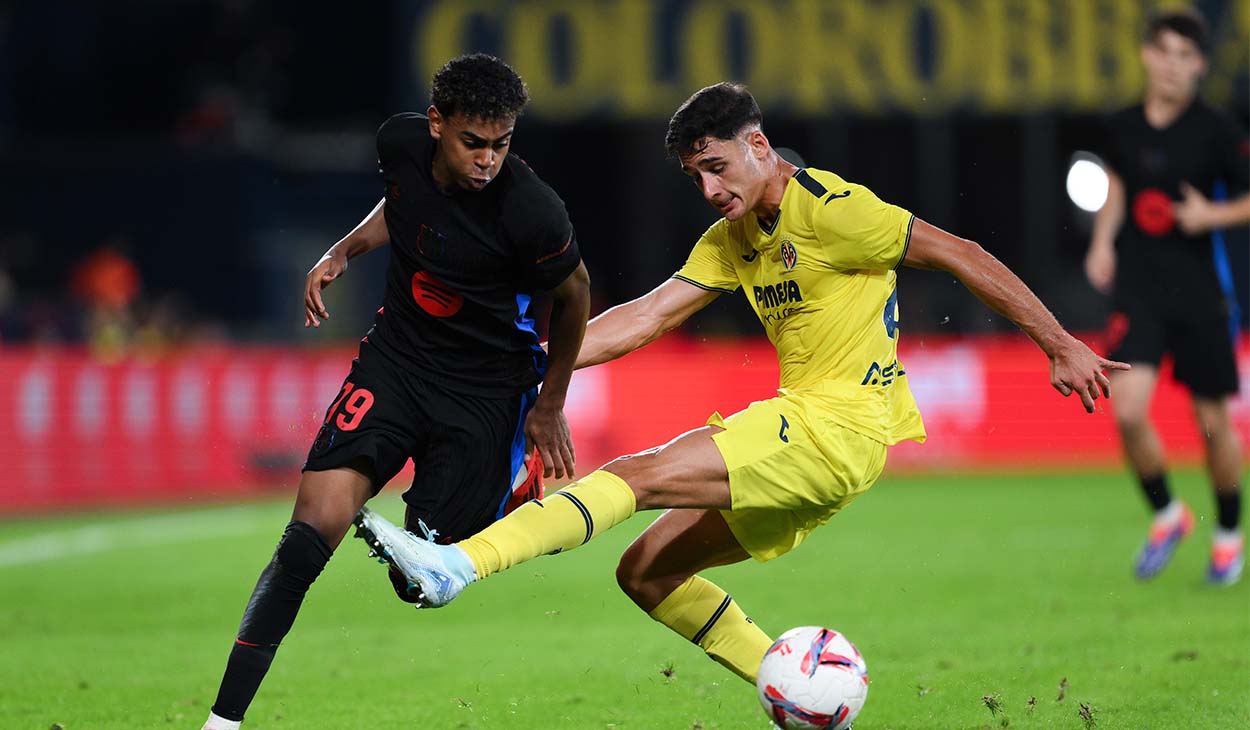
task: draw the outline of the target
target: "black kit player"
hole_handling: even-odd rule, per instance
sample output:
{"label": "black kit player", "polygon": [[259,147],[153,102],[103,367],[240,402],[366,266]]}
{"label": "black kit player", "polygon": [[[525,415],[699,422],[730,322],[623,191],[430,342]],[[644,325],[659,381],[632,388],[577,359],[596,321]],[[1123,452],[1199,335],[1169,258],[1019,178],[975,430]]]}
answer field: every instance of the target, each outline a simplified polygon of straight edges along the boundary
{"label": "black kit player", "polygon": [[[1107,202],[1097,214],[1085,272],[1096,289],[1113,292],[1114,313],[1109,323],[1113,359],[1131,362],[1133,369],[1111,374],[1117,396],[1114,410],[1126,457],[1155,513],[1150,534],[1136,561],[1135,572],[1143,580],[1159,574],[1193,526],[1192,512],[1168,490],[1164,450],[1148,415],[1163,353],[1172,354],[1175,378],[1189,389],[1200,433],[1205,436],[1206,462],[1215,494],[1218,518],[1207,579],[1220,585],[1236,582],[1244,564],[1243,538],[1239,529],[1243,456],[1228,403],[1239,387],[1234,345],[1237,322],[1230,321],[1231,283],[1221,274],[1223,250],[1213,242],[1212,231],[1250,222],[1247,139],[1234,122],[1197,97],[1197,86],[1207,67],[1208,32],[1202,17],[1191,11],[1171,11],[1151,17],[1141,51],[1148,84],[1142,102],[1113,116],[1106,156],[1111,178]],[[1211,200],[1218,180],[1231,188],[1228,202]]]}
{"label": "black kit player", "polygon": [[[575,455],[562,409],[589,312],[589,280],[562,200],[519,159],[508,154],[516,120],[529,98],[521,78],[500,59],[477,53],[452,60],[435,73],[428,116],[402,113],[387,120],[378,131],[377,146],[386,195],[360,225],[327,251],[306,277],[305,325],[316,327],[329,316],[320,291],[345,271],[349,259],[388,243],[392,244],[384,300],[341,389],[330,406],[305,463],[292,518],[250,598],[205,730],[237,729],[310,585],[323,569],[359,509],[412,459],[416,477],[404,495],[407,527],[439,541],[467,538],[542,489],[525,464],[557,478],[573,472]],[[549,356],[540,348],[529,310],[533,293],[552,291]],[[396,584],[397,593],[408,599],[406,582]]]}

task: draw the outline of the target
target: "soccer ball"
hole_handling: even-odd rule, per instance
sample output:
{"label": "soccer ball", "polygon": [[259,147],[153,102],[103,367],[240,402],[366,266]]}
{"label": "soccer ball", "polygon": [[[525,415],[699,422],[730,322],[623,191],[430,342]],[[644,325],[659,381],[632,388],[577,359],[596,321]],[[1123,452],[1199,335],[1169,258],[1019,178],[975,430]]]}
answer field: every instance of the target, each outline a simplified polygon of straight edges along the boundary
{"label": "soccer ball", "polygon": [[758,695],[764,710],[777,727],[786,730],[847,730],[862,708],[867,698],[869,678],[865,661],[853,644],[838,632],[820,627],[800,627],[785,632],[772,645],[763,658],[757,678]]}

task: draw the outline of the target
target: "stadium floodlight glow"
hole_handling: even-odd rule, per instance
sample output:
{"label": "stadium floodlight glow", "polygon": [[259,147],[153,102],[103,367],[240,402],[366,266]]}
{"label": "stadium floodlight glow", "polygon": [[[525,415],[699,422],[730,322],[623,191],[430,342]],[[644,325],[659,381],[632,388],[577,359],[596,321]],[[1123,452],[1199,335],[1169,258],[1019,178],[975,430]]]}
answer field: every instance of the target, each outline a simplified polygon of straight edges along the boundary
{"label": "stadium floodlight glow", "polygon": [[1100,160],[1096,156],[1086,153],[1078,153],[1074,158],[1067,175],[1066,182],[1067,193],[1074,204],[1083,210],[1089,212],[1095,212],[1101,209],[1107,198],[1109,185],[1108,175]]}

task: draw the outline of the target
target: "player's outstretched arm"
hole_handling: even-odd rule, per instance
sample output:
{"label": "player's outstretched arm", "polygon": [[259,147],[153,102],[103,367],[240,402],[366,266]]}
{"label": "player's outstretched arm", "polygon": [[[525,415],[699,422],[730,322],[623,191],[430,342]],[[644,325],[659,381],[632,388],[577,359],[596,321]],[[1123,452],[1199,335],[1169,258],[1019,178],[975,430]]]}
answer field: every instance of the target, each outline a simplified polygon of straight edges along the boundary
{"label": "player's outstretched arm", "polygon": [[304,295],[305,315],[305,327],[319,327],[321,319],[329,319],[329,314],[324,305],[321,291],[327,287],[347,269],[349,259],[377,248],[390,242],[384,215],[385,199],[382,199],[356,227],[327,251],[306,275]]}
{"label": "player's outstretched arm", "polygon": [[524,430],[527,440],[526,454],[537,448],[545,468],[543,476],[561,478],[574,475],[575,453],[568,424],[563,411],[574,366],[586,329],[590,306],[590,279],[584,263],[579,263],[578,267],[553,290],[552,308],[549,322],[548,363],[540,393],[526,420]]}
{"label": "player's outstretched arm", "polygon": [[585,338],[577,358],[576,367],[581,368],[603,363],[623,356],[648,344],[682,323],[693,314],[706,306],[719,296],[719,292],[702,289],[680,279],[671,278],[645,295],[607,310],[588,323]]}
{"label": "player's outstretched arm", "polygon": [[1108,194],[1106,200],[1095,216],[1089,249],[1085,261],[1086,276],[1093,287],[1103,293],[1109,293],[1114,281],[1116,262],[1115,240],[1122,226],[1124,219],[1125,192],[1123,182],[1113,170],[1108,169]]}
{"label": "player's outstretched arm", "polygon": [[1110,397],[1110,383],[1103,369],[1130,369],[1128,364],[1105,359],[1092,352],[1085,344],[1068,333],[1026,285],[1010,270],[976,243],[952,235],[917,218],[912,226],[910,242],[903,263],[915,268],[947,271],[955,276],[973,293],[995,311],[1009,318],[1027,334],[1050,358],[1051,383],[1064,397],[1077,392],[1087,412],[1093,412],[1099,394]]}

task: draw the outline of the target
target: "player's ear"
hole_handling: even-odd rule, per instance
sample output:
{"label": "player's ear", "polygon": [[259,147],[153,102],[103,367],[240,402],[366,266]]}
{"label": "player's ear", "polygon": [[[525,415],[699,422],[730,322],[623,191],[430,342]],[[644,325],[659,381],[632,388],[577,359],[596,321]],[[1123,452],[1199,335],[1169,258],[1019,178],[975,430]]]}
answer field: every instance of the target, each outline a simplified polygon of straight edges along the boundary
{"label": "player's ear", "polygon": [[429,120],[429,129],[432,138],[436,140],[441,139],[442,127],[444,120],[441,114],[432,103],[427,110],[427,116]]}
{"label": "player's ear", "polygon": [[771,146],[767,138],[761,130],[757,128],[750,131],[747,136],[746,140],[753,156],[758,160],[767,159]]}

